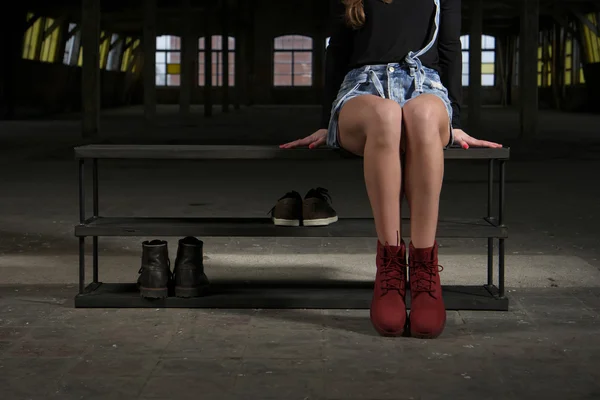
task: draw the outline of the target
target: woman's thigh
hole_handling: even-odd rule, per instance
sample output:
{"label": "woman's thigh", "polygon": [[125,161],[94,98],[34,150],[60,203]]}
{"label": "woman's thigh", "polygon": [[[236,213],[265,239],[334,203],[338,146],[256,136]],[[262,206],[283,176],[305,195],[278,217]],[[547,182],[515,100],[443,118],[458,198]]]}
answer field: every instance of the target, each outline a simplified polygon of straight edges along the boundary
{"label": "woman's thigh", "polygon": [[373,135],[373,139],[384,145],[393,145],[397,142],[399,150],[402,122],[402,109],[397,102],[374,95],[361,95],[350,99],[341,108],[338,121],[338,138],[340,146],[345,150],[359,156],[364,155],[364,149],[368,136]]}

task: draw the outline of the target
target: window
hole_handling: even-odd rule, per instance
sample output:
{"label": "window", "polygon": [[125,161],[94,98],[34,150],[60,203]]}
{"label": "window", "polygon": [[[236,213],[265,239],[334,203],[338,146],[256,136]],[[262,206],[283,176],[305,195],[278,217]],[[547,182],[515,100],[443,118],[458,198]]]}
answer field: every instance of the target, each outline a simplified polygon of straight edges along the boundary
{"label": "window", "polygon": [[44,18],[45,21],[44,26],[43,35],[43,40],[41,44],[40,61],[45,62],[54,62],[56,58],[60,24],[55,20],[51,18]]}
{"label": "window", "polygon": [[101,32],[100,38],[99,53],[99,61],[100,69],[105,69],[108,56],[108,52],[110,47],[110,36],[109,34],[108,36],[106,32]]}
{"label": "window", "polygon": [[114,71],[119,70],[121,53],[123,53],[123,40],[116,34],[112,34],[110,41],[110,44],[107,57],[106,69]]}
{"label": "window", "polygon": [[22,55],[24,59],[36,60],[37,56],[37,52],[39,44],[38,40],[40,37],[42,26],[42,19],[36,16],[32,13],[28,13],[26,19],[27,17],[28,28],[25,34],[23,42],[23,53]]}
{"label": "window", "polygon": [[181,49],[181,39],[177,36],[164,35],[156,38],[156,86],[180,86],[180,71]]}
{"label": "window", "polygon": [[74,65],[78,58],[80,39],[80,31],[75,23],[70,23],[68,29],[68,39],[65,46],[65,51],[63,55],[63,63],[67,65]]}
{"label": "window", "polygon": [[[211,82],[212,86],[223,86],[223,52],[223,36],[217,35],[213,35],[211,38],[211,49],[212,77]],[[228,37],[228,80],[229,86],[235,86],[235,37]],[[200,37],[198,44],[199,51],[198,56],[198,86],[205,86],[205,37]]]}
{"label": "window", "polygon": [[[483,86],[493,86],[495,83],[495,38],[487,35],[482,35],[482,68],[481,70],[482,74],[481,81]],[[465,35],[460,37],[462,49],[462,86],[469,86],[469,35]]]}
{"label": "window", "polygon": [[137,55],[137,51],[140,44],[140,39],[135,40],[130,37],[126,37],[124,43],[124,48],[123,55],[121,61],[121,71],[126,72],[135,72],[135,59]]}
{"label": "window", "polygon": [[[585,24],[582,24],[583,42],[584,53],[588,63],[600,63],[600,38],[590,27]],[[600,19],[598,15],[594,13],[591,13],[585,16],[591,25],[596,27],[600,26]]]}
{"label": "window", "polygon": [[540,32],[538,43],[539,43],[538,50],[537,80],[538,86],[551,86],[552,82],[552,56],[553,48],[552,50],[551,40],[548,32]]}
{"label": "window", "polygon": [[307,36],[293,35],[288,35],[275,38],[274,43],[274,86],[282,87],[303,86],[312,86],[312,61],[313,39]]}

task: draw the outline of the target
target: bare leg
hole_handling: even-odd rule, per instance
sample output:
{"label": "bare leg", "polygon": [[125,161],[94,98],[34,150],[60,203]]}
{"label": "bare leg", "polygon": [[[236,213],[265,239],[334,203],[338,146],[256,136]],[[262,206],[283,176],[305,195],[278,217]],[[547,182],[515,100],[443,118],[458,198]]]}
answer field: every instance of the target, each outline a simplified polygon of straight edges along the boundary
{"label": "bare leg", "polygon": [[443,331],[446,320],[446,313],[442,293],[438,262],[438,248],[435,240],[439,213],[439,201],[444,171],[443,147],[449,140],[449,122],[448,115],[442,100],[434,95],[424,94],[407,102],[403,110],[406,136],[406,166],[405,171],[407,196],[411,213],[411,243],[409,247],[409,279],[411,292],[410,332],[412,337],[427,338],[438,337]]}
{"label": "bare leg", "polygon": [[442,100],[432,94],[423,94],[406,103],[403,111],[406,145],[406,154],[405,189],[410,208],[411,220],[411,240],[416,248],[428,248],[434,245],[438,221],[440,197],[444,172],[444,164],[443,147],[448,143],[450,136],[448,115]]}
{"label": "bare leg", "polygon": [[377,272],[375,278],[373,294],[370,309],[370,318],[374,327],[382,336],[398,336],[403,334],[407,318],[405,301],[406,287],[406,249],[404,243],[398,243],[398,236],[400,232],[400,196],[401,180],[400,145],[402,122],[402,109],[396,102],[370,95],[363,95],[350,100],[342,108],[339,119],[339,135],[341,147],[364,158],[364,176],[375,222],[378,238],[376,261]]}
{"label": "bare leg", "polygon": [[341,110],[339,118],[339,137],[341,146],[348,151],[364,157],[364,174],[366,186],[374,217],[378,238],[381,244],[397,245],[398,237],[401,228],[399,207],[400,199],[401,171],[399,154],[402,119],[402,109],[396,102],[371,95],[362,95],[348,101]]}

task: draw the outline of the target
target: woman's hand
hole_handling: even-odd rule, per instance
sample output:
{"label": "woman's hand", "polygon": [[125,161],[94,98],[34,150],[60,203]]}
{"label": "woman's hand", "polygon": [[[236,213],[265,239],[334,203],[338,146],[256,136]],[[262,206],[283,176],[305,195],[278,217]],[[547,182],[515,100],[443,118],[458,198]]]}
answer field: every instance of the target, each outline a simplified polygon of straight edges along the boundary
{"label": "woman's hand", "polygon": [[308,146],[308,148],[313,149],[323,145],[326,143],[327,129],[320,129],[312,134],[304,138],[284,144],[280,145],[280,148],[285,149],[289,149],[293,148],[298,147]]}
{"label": "woman's hand", "polygon": [[472,137],[466,133],[461,129],[453,129],[455,143],[459,144],[463,149],[467,149],[471,147],[478,147],[499,148],[504,147],[500,144],[492,142],[477,139]]}

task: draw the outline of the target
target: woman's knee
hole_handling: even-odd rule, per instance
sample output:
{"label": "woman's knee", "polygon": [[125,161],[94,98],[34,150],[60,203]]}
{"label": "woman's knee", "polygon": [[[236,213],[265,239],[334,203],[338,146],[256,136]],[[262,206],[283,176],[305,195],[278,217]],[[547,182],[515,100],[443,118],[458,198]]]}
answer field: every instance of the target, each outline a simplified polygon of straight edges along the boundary
{"label": "woman's knee", "polygon": [[440,140],[440,131],[441,127],[448,124],[447,112],[443,103],[439,99],[433,98],[421,99],[417,98],[407,103],[403,110],[404,125],[406,129],[405,133],[407,141],[427,143]]}
{"label": "woman's knee", "polygon": [[368,140],[372,140],[376,143],[382,146],[389,146],[399,148],[401,135],[402,119],[402,108],[395,101],[384,99],[373,103],[369,109],[364,121],[365,125],[364,127],[366,134]]}

